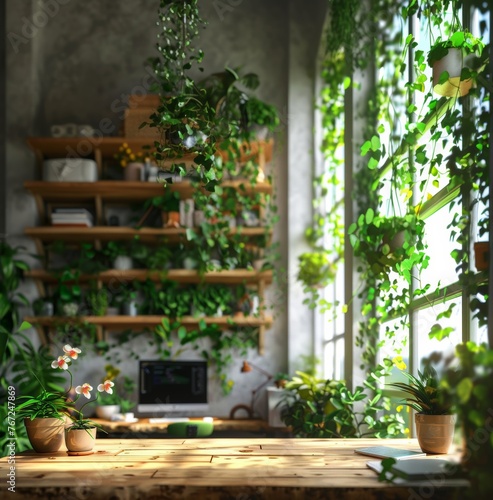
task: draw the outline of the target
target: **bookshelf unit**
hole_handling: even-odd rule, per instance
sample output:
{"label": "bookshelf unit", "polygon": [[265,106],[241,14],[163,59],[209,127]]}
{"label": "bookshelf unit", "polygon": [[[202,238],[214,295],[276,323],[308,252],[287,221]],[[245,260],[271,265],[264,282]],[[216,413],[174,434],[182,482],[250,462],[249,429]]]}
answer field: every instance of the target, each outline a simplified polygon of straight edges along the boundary
{"label": "bookshelf unit", "polygon": [[[163,185],[157,182],[114,180],[100,180],[93,182],[62,182],[28,181],[23,185],[35,198],[40,226],[25,228],[25,234],[32,238],[40,255],[45,256],[46,246],[56,240],[75,245],[91,242],[98,250],[106,243],[112,241],[130,241],[137,235],[142,243],[156,246],[164,237],[170,245],[183,241],[189,228],[110,226],[106,224],[106,209],[114,204],[126,205],[147,200],[164,193]],[[232,325],[258,327],[258,339],[259,353],[263,352],[265,330],[272,325],[272,317],[265,314],[264,303],[265,287],[272,282],[273,272],[248,269],[222,269],[201,274],[194,270],[180,269],[155,270],[141,269],[120,270],[111,269],[92,275],[80,275],[78,281],[82,287],[92,280],[100,289],[115,279],[132,282],[149,280],[158,283],[162,278],[181,284],[215,283],[228,285],[243,284],[256,287],[260,302],[259,313],[253,316],[231,315],[208,317],[181,316],[179,321],[187,328],[196,327],[199,321],[226,329]],[[35,153],[41,175],[43,160],[51,158],[77,156],[94,158],[101,179],[106,159],[111,159],[125,141],[133,151],[140,151],[149,139],[114,137],[101,139],[93,138],[48,138],[37,137],[28,139],[28,144]],[[163,316],[153,315],[119,316],[78,316],[74,318],[59,316],[32,316],[25,318],[37,327],[42,341],[46,342],[50,330],[61,322],[81,321],[95,325],[98,338],[103,339],[106,331],[116,331],[126,328],[140,330],[154,327],[161,323]],[[59,227],[50,225],[50,207],[58,204],[81,205],[88,206],[94,214],[94,227]],[[250,183],[246,178],[222,181],[222,187],[241,191],[245,195],[272,195],[272,185],[267,182]],[[252,143],[239,162],[254,160],[262,169],[272,158],[273,141]],[[56,275],[44,269],[34,269],[26,274],[35,281],[41,297],[46,297],[49,288],[59,281]],[[256,227],[238,226],[230,230],[229,235],[240,235],[246,238],[266,237],[266,241],[270,241],[272,231],[260,226]],[[180,199],[190,198],[197,189],[190,180],[169,184],[171,191],[178,193]],[[188,155],[179,161],[193,161],[193,155]]]}

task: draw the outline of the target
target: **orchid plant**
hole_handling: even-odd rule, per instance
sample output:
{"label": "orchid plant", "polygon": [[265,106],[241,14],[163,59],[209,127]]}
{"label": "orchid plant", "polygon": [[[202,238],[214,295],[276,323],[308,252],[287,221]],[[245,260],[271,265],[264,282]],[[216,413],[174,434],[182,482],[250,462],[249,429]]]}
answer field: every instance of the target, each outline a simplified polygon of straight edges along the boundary
{"label": "orchid plant", "polygon": [[[67,416],[72,419],[72,423],[67,430],[78,429],[87,429],[100,426],[89,419],[84,418],[83,414],[83,410],[88,404],[96,402],[100,393],[105,392],[109,394],[113,393],[114,383],[110,380],[106,380],[97,387],[98,392],[95,398],[91,400],[91,392],[94,388],[88,383],[84,383],[73,388],[73,377],[69,368],[73,360],[76,360],[81,352],[81,349],[66,344],[63,348],[63,354],[57,357],[51,364],[51,368],[68,372],[70,376],[70,384],[68,389],[65,393],[57,392],[49,392],[43,387],[39,395],[35,397],[31,396],[22,396],[18,399],[23,400],[17,408],[17,413],[20,418],[29,418],[32,420],[36,418],[57,418],[62,420]],[[75,405],[81,396],[89,399],[79,409],[75,409]],[[73,391],[75,391],[76,397],[72,398]]]}

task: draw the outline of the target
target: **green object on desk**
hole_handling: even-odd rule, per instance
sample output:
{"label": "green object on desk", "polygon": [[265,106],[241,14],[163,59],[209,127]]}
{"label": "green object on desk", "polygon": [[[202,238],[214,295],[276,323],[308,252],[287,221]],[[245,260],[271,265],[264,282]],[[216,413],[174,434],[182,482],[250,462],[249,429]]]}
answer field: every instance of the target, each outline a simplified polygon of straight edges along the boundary
{"label": "green object on desk", "polygon": [[207,437],[211,435],[214,427],[212,422],[199,420],[193,421],[194,420],[186,422],[178,422],[172,423],[168,425],[167,430],[168,435],[175,437],[185,438],[200,437]]}

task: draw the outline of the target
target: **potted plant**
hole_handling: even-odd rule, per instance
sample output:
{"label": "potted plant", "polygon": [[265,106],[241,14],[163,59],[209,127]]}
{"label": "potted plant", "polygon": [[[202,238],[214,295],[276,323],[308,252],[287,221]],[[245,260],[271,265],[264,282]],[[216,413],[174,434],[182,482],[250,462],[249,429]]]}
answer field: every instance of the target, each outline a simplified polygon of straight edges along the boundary
{"label": "potted plant", "polygon": [[39,297],[33,301],[32,306],[33,312],[35,316],[44,316],[48,317],[54,315],[54,308],[52,300],[46,297]]}
{"label": "potted plant", "polygon": [[[78,455],[91,453],[94,446],[98,429],[107,432],[97,423],[84,417],[83,412],[84,407],[91,403],[96,403],[99,393],[94,400],[85,402],[79,410],[74,410],[75,416],[71,417],[72,421],[70,425],[65,428],[65,442],[68,450],[68,454]],[[91,395],[90,392],[94,388],[87,383],[75,388],[76,393],[90,399]],[[113,393],[114,382],[107,380],[103,383],[98,385],[97,391],[101,392]]]}
{"label": "potted plant", "polygon": [[246,115],[247,113],[249,131],[252,132],[257,139],[265,140],[269,133],[273,132],[279,125],[280,121],[277,110],[274,106],[264,102],[253,96],[248,99],[246,106]]}
{"label": "potted plant", "polygon": [[377,214],[373,209],[369,208],[366,213],[361,215],[356,222],[350,225],[348,232],[355,256],[364,258],[368,263],[369,270],[374,277],[380,279],[387,279],[390,272],[400,270],[410,282],[410,270],[412,265],[419,266],[428,261],[425,251],[424,234],[424,221],[414,213],[410,213],[403,216],[394,216],[390,217]]}
{"label": "potted plant", "polygon": [[446,369],[442,384],[448,402],[457,414],[462,435],[462,449],[461,464],[471,482],[471,489],[478,498],[490,498],[493,492],[493,482],[490,465],[493,461],[493,443],[491,439],[492,421],[491,401],[493,400],[493,350],[485,344],[478,345],[471,342],[458,344],[455,349],[455,355],[446,360]]}
{"label": "potted plant", "polygon": [[[130,398],[136,384],[130,377],[125,376],[123,382],[117,384],[120,389],[120,393],[112,390],[102,394],[95,412],[99,418],[110,420],[117,418],[122,418],[126,421],[132,421],[135,415],[129,411],[136,405]],[[103,384],[115,381],[121,373],[119,369],[108,363],[105,367],[106,374],[103,378]]]}
{"label": "potted plant", "polygon": [[404,421],[400,415],[382,415],[381,412],[390,405],[388,398],[384,397],[378,383],[381,378],[387,376],[392,365],[391,361],[370,370],[362,386],[356,386],[353,391],[348,388],[344,381],[320,378],[313,372],[305,372],[297,371],[295,376],[286,383],[281,412],[281,418],[286,425],[291,427],[294,434],[298,437],[348,438],[375,437],[398,437],[404,434],[405,426]]}
{"label": "potted plant", "polygon": [[91,311],[92,315],[99,316],[104,316],[107,312],[109,300],[109,294],[108,290],[99,288],[93,284],[91,289],[87,292],[85,298],[88,305]]}
{"label": "potted plant", "polygon": [[389,385],[404,392],[407,396],[404,404],[416,410],[415,419],[417,438],[423,452],[434,454],[443,454],[448,452],[453,439],[456,417],[450,413],[450,405],[445,402],[445,395],[440,387],[436,371],[432,366],[427,365],[422,372],[418,370],[418,378],[406,372],[402,372],[409,381],[409,384],[398,382]]}
{"label": "potted plant", "polygon": [[144,180],[144,171],[145,167],[144,162],[145,160],[143,152],[134,153],[127,143],[125,141],[119,148],[114,157],[118,162],[119,166],[124,169],[124,179],[127,181],[139,181]]}
{"label": "potted plant", "polygon": [[[70,385],[66,392],[50,392],[43,386],[41,391],[37,396],[25,395],[18,397],[19,404],[16,409],[16,417],[24,420],[30,442],[34,450],[41,453],[50,453],[58,451],[64,442],[64,431],[67,426],[68,419],[77,411],[74,405],[90,384],[84,384],[75,388],[75,393],[79,395],[73,398],[72,392],[72,374],[69,369],[72,360],[76,360],[81,352],[80,348],[72,347],[68,344],[63,347],[63,354],[51,363],[51,368],[55,370],[62,370],[70,375]],[[106,390],[105,387],[99,390]]]}
{"label": "potted plant", "polygon": [[468,57],[475,55],[480,56],[485,45],[480,38],[476,38],[469,31],[456,31],[448,38],[444,40],[440,38],[433,44],[428,53],[427,60],[428,64],[433,68],[433,87],[435,92],[440,95],[450,97],[465,96],[471,88],[475,72],[473,68],[466,65]]}
{"label": "potted plant", "polygon": [[[99,400],[96,407],[96,415],[100,418],[107,420],[111,420],[116,415],[120,413],[120,398],[116,391],[106,391]],[[105,374],[102,380],[103,385],[107,381],[113,382],[118,376],[120,373],[119,369],[108,363],[105,367]]]}
{"label": "potted plant", "polygon": [[133,259],[129,254],[129,250],[125,242],[121,241],[109,241],[103,249],[103,255],[105,255],[109,261],[110,265],[109,267],[113,268],[117,270],[129,270],[133,268]]}
{"label": "potted plant", "polygon": [[234,296],[230,286],[218,284],[204,284],[197,286],[192,295],[192,314],[195,316],[200,316],[217,317],[231,312],[231,305],[234,300]]}
{"label": "potted plant", "polygon": [[474,242],[474,253],[475,259],[474,257],[475,266],[477,271],[484,271],[489,269],[490,253],[490,248],[489,250],[490,245],[489,241]]}
{"label": "potted plant", "polygon": [[74,317],[78,315],[81,296],[81,290],[79,282],[80,271],[66,268],[57,277],[58,282],[53,294],[55,308],[58,314],[69,317]]}
{"label": "potted plant", "polygon": [[157,127],[163,140],[156,141],[154,157],[159,165],[166,158],[177,159],[171,166],[171,171],[186,175],[185,165],[178,160],[185,154],[193,151],[200,152],[194,159],[197,172],[206,176],[208,172],[213,170],[214,164],[215,142],[210,136],[214,125],[215,111],[206,101],[205,92],[200,90],[188,74],[191,68],[196,64],[200,64],[204,56],[203,51],[195,49],[194,42],[199,33],[199,28],[205,24],[200,15],[198,7],[198,0],[165,0],[160,3],[158,15],[160,29],[157,45],[158,55],[149,59],[154,71],[156,82],[152,89],[160,95],[160,103],[157,109],[142,126]]}
{"label": "potted plant", "polygon": [[180,197],[178,191],[173,191],[165,186],[165,191],[163,195],[153,197],[147,200],[144,204],[144,208],[148,209],[151,207],[155,207],[161,211],[162,217],[162,227],[180,227]]}
{"label": "potted plant", "polygon": [[115,300],[120,305],[121,313],[128,316],[137,316],[138,312],[137,295],[137,291],[132,284],[128,283],[119,289],[117,296]]}
{"label": "potted plant", "polygon": [[299,266],[297,278],[303,285],[309,288],[323,288],[335,278],[335,268],[334,263],[331,262],[327,252],[319,251],[314,252],[305,252],[298,257],[299,262]]}

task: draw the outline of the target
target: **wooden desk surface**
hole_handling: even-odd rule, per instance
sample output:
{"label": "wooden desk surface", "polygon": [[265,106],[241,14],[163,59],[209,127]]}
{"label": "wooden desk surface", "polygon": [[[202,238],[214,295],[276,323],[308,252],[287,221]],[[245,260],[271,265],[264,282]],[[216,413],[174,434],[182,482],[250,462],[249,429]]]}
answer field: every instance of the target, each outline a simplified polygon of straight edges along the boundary
{"label": "wooden desk surface", "polygon": [[[109,433],[162,433],[166,433],[168,423],[153,423],[149,422],[149,418],[142,418],[135,422],[111,421],[94,418],[93,421],[99,424]],[[225,419],[214,417],[214,429],[217,431],[232,431],[255,432],[269,431],[276,430],[276,431],[288,433],[290,429],[284,428],[271,428],[265,420],[257,419]],[[197,420],[202,420],[198,416]],[[191,421],[195,420],[191,417]]]}
{"label": "wooden desk surface", "polygon": [[[94,454],[86,456],[69,456],[63,451],[52,454],[23,453],[15,457],[15,495],[9,497],[8,484],[4,481],[0,488],[0,498],[31,499],[63,498],[132,500],[156,498],[179,499],[188,498],[217,500],[222,499],[255,499],[297,500],[339,499],[365,500],[430,498],[431,487],[433,500],[453,498],[452,487],[456,491],[464,483],[451,480],[424,481],[413,485],[390,485],[378,482],[376,473],[366,467],[366,462],[372,458],[354,454],[354,448],[382,444],[409,449],[419,449],[415,440],[253,438],[249,439],[159,439],[97,440]],[[0,459],[0,475],[5,478],[10,467],[7,457]],[[430,461],[443,456],[429,456]]]}

